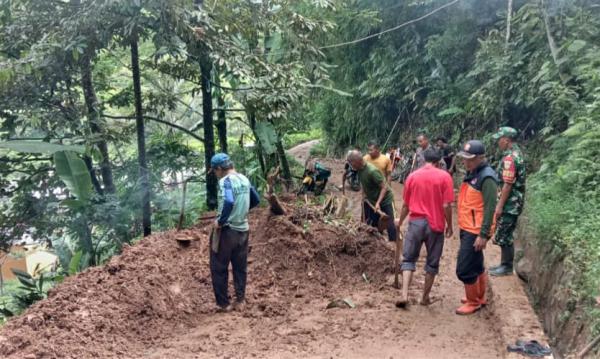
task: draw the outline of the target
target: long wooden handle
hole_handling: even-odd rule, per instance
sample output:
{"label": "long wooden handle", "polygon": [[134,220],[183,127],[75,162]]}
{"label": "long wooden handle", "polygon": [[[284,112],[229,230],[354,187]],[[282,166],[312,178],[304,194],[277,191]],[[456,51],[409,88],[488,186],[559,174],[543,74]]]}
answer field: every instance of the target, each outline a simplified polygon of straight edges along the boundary
{"label": "long wooden handle", "polygon": [[395,288],[399,288],[400,287],[399,282],[399,266],[400,246],[400,240],[398,237],[396,240],[396,244],[394,262],[394,284]]}
{"label": "long wooden handle", "polygon": [[378,210],[372,205],[368,199],[365,199],[364,202],[368,204],[371,209],[381,216],[388,216],[388,215],[380,210],[380,209]]}
{"label": "long wooden handle", "polygon": [[583,358],[597,345],[600,343],[600,336],[598,336],[590,343],[578,354],[578,358],[582,359]]}
{"label": "long wooden handle", "polygon": [[395,287],[399,289],[400,288],[399,281],[399,268],[400,262],[399,264],[400,258],[401,248],[403,241],[403,236],[400,231],[400,228],[398,228],[398,235],[396,241],[395,257],[394,270],[395,276],[394,283]]}

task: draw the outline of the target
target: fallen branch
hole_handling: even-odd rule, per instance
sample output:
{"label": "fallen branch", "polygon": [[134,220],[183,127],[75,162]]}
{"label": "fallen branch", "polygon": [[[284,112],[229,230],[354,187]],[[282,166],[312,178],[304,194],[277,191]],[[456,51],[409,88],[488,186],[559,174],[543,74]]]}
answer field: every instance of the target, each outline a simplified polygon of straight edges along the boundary
{"label": "fallen branch", "polygon": [[583,349],[581,351],[578,355],[578,358],[581,359],[585,357],[594,347],[600,343],[600,336],[598,336]]}
{"label": "fallen branch", "polygon": [[278,199],[276,194],[274,194],[274,182],[279,173],[279,168],[278,166],[267,175],[267,193],[265,196],[270,205],[271,212],[276,215],[283,215],[286,213],[283,207],[280,203]]}

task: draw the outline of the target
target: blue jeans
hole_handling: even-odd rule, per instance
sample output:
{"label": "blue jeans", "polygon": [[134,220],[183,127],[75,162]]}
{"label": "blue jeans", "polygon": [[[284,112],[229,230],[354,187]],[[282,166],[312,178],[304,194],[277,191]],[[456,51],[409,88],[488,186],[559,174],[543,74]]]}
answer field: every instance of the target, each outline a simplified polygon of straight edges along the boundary
{"label": "blue jeans", "polygon": [[212,283],[217,305],[221,307],[225,307],[229,305],[228,290],[228,269],[230,261],[232,266],[234,287],[237,301],[243,301],[245,297],[245,292],[247,276],[248,237],[248,232],[240,232],[227,227],[222,228],[219,240],[219,250],[217,254],[210,250],[210,266]]}

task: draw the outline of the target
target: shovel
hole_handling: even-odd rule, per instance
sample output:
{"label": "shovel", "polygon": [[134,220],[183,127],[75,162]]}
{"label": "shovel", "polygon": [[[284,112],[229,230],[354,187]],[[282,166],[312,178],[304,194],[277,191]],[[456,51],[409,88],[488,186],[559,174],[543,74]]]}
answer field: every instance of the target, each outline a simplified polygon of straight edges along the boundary
{"label": "shovel", "polygon": [[386,229],[388,228],[389,222],[392,219],[388,215],[380,210],[375,209],[375,207],[368,201],[370,200],[365,199],[365,203],[367,203],[372,210],[376,212],[379,216],[380,217],[377,226],[380,233],[381,233]]}

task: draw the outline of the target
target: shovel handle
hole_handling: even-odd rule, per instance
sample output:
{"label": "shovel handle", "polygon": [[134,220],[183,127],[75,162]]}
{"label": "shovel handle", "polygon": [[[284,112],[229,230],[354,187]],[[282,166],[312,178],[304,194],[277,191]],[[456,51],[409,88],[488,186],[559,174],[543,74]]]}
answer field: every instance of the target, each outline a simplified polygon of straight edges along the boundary
{"label": "shovel handle", "polygon": [[365,199],[364,202],[368,204],[370,208],[378,214],[378,215],[383,216],[387,216],[389,217],[386,213],[382,212],[379,208],[379,210],[374,207],[370,202],[369,200]]}

